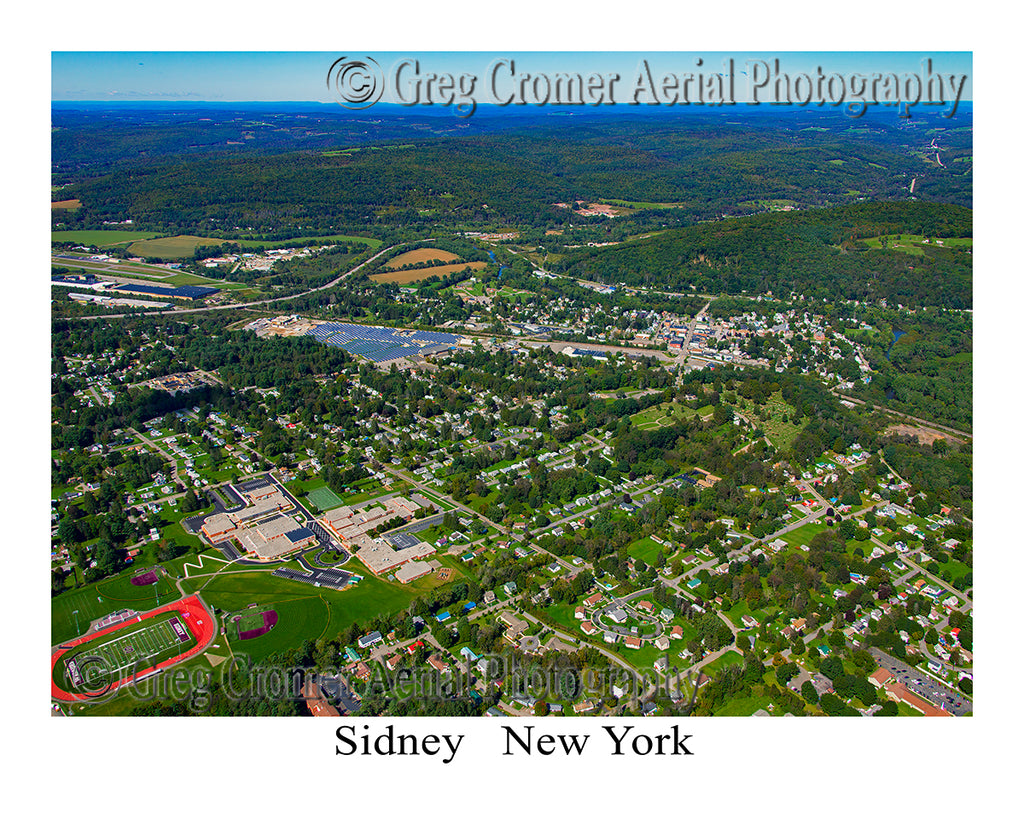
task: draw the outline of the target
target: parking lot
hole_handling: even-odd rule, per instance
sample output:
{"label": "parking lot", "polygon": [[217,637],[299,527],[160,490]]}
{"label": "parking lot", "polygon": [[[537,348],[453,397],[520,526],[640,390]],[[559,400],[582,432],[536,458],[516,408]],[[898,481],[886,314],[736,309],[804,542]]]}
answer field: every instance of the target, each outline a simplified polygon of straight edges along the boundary
{"label": "parking lot", "polygon": [[909,665],[872,646],[869,651],[880,665],[891,673],[912,692],[925,699],[937,707],[943,708],[955,716],[961,716],[973,710],[973,704],[963,693],[938,682],[924,671]]}

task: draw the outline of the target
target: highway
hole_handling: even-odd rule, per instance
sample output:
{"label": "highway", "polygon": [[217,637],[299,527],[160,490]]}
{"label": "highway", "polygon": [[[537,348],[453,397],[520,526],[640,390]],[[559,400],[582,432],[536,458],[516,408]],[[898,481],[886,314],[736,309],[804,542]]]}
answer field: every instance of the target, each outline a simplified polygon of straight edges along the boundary
{"label": "highway", "polygon": [[[147,311],[145,315],[176,315],[225,310],[233,310],[244,309],[296,299],[335,287],[346,278],[356,273],[364,267],[386,253],[410,243],[406,242],[385,247],[369,258],[323,285],[302,292],[289,295],[249,302],[180,309]],[[136,312],[125,314],[108,314],[79,317],[71,320],[91,320],[113,318],[121,318],[137,316]]]}

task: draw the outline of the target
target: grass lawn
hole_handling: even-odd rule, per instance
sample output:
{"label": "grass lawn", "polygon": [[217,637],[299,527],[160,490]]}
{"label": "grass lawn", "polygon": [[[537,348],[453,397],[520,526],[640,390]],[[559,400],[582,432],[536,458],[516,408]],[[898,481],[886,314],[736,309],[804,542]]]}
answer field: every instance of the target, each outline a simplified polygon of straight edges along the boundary
{"label": "grass lawn", "polygon": [[622,641],[608,647],[602,640],[601,645],[609,649],[621,657],[628,663],[641,671],[651,669],[655,660],[667,654],[669,658],[669,668],[680,665],[679,659],[672,651],[671,646],[668,652],[662,651],[655,647],[652,641],[643,643],[639,649],[626,648]]}
{"label": "grass lawn", "polygon": [[552,604],[543,608],[543,613],[563,630],[575,636],[582,635],[578,625],[583,621],[575,620],[576,603],[567,603],[563,604]]}
{"label": "grass lawn", "polygon": [[789,533],[782,536],[782,539],[791,547],[797,547],[803,545],[808,545],[814,536],[829,529],[827,525],[814,522],[810,522],[803,525]]}
{"label": "grass lawn", "polygon": [[627,549],[627,553],[633,557],[642,560],[648,565],[653,567],[656,563],[657,557],[665,547],[655,543],[650,537],[646,537],[632,543]]}
{"label": "grass lawn", "polygon": [[723,655],[707,665],[702,666],[702,670],[707,676],[711,677],[724,668],[731,665],[742,665],[743,661],[742,654],[734,650],[729,650]]}
{"label": "grass lawn", "polygon": [[676,402],[666,402],[661,404],[645,409],[631,416],[632,424],[640,429],[652,430],[662,426],[669,426],[694,413]]}
{"label": "grass lawn", "polygon": [[763,623],[768,615],[765,611],[758,609],[753,611],[744,599],[723,613],[739,628],[746,628],[741,619],[745,615],[749,615],[754,617],[758,622]]}
{"label": "grass lawn", "polygon": [[478,513],[481,513],[481,509],[485,506],[490,507],[497,499],[499,495],[498,491],[495,489],[485,496],[481,497],[475,494],[471,493],[464,502],[464,505],[468,506]]}
{"label": "grass lawn", "polygon": [[950,576],[950,580],[946,582],[951,582],[973,571],[971,567],[959,561],[951,559],[946,563],[940,563],[933,560],[928,566],[929,571],[940,576],[942,572],[948,571]]}

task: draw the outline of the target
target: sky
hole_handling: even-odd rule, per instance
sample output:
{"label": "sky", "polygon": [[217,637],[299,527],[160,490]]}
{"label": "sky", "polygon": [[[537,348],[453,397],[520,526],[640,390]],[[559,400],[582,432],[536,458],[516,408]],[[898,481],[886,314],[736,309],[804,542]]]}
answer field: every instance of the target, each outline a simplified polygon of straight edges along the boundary
{"label": "sky", "polygon": [[[515,76],[564,73],[619,73],[623,79],[619,88],[626,99],[644,59],[657,79],[666,74],[725,72],[726,59],[733,61],[737,102],[749,95],[751,60],[763,60],[775,80],[774,60],[779,59],[779,72],[793,78],[802,72],[813,76],[819,66],[826,75],[889,73],[925,75],[924,59],[932,59],[932,70],[943,74],[966,75],[961,100],[973,99],[971,52],[809,52],[733,51],[682,52],[655,51],[576,52],[517,52],[512,50],[487,52],[373,52],[80,52],[54,51],[51,56],[51,101],[83,100],[248,101],[336,101],[327,85],[328,68],[340,58],[361,59],[369,57],[377,62],[385,84],[381,102],[409,102],[417,72],[407,69],[403,75],[404,100],[395,97],[395,69],[403,59],[418,60],[421,83],[428,74],[472,75],[478,78],[475,96],[481,104],[492,101],[487,80],[497,59],[514,60]],[[502,93],[512,90],[512,69],[502,67],[498,86]]]}

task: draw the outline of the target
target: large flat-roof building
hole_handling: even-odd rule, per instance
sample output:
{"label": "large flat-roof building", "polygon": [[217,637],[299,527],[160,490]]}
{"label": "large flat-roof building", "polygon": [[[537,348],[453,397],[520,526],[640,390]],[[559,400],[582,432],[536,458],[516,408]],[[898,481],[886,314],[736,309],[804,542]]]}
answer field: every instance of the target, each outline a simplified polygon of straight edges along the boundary
{"label": "large flat-roof building", "polygon": [[228,512],[214,514],[206,518],[201,528],[203,533],[211,543],[219,543],[239,535],[243,527],[253,521],[292,509],[292,503],[277,488],[271,487],[270,493],[261,493],[258,500],[240,509]]}
{"label": "large flat-roof building", "polygon": [[258,559],[271,560],[311,544],[317,539],[314,532],[283,512],[293,509],[293,505],[279,489],[271,484],[239,493],[251,502],[240,509],[212,514],[203,521],[201,531],[210,543],[217,544],[235,539],[244,551]]}
{"label": "large flat-roof building", "polygon": [[396,550],[385,543],[367,539],[369,542],[364,544],[355,554],[356,558],[360,560],[374,575],[379,575],[415,560],[434,554],[436,550],[432,544],[422,542],[406,549]]}
{"label": "large flat-roof building", "polygon": [[440,567],[440,563],[434,559],[430,561],[413,561],[404,563],[395,574],[395,579],[404,584],[426,575],[435,569]]}
{"label": "large flat-roof building", "polygon": [[240,545],[249,553],[258,559],[269,560],[278,558],[283,555],[311,544],[316,540],[315,533],[289,516],[280,516],[245,529],[239,535],[237,539]]}

